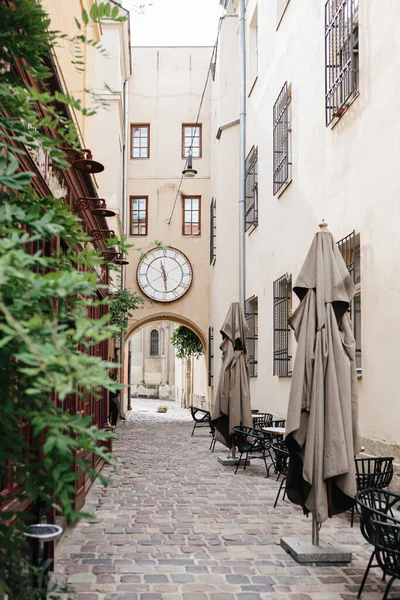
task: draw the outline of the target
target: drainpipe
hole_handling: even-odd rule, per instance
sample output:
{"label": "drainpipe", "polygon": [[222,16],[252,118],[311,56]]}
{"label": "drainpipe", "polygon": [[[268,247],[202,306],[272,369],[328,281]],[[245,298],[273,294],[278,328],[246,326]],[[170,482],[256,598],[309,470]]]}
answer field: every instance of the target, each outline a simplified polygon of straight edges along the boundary
{"label": "drainpipe", "polygon": [[239,159],[240,163],[239,176],[239,303],[244,310],[245,298],[245,161],[246,139],[246,71],[245,34],[245,0],[239,0],[239,46],[240,68],[240,124]]}

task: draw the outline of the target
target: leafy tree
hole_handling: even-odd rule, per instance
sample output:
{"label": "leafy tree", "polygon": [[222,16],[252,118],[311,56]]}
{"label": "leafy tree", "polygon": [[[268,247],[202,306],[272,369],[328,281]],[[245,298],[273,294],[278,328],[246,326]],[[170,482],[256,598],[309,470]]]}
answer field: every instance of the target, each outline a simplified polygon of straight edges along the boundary
{"label": "leafy tree", "polygon": [[[108,378],[108,368],[116,366],[91,355],[90,348],[115,334],[117,330],[108,323],[109,316],[96,320],[87,317],[93,307],[105,301],[98,300],[97,291],[101,287],[94,267],[105,263],[99,254],[87,244],[90,240],[83,231],[81,222],[59,198],[41,197],[34,186],[35,173],[26,171],[26,158],[33,149],[41,148],[47,152],[52,165],[60,170],[69,166],[62,144],[78,149],[77,134],[74,124],[68,117],[68,107],[90,115],[91,109],[82,108],[79,101],[58,91],[52,92],[48,84],[51,73],[48,68],[51,46],[65,35],[49,30],[50,22],[37,0],[20,0],[10,3],[0,0],[0,346],[0,487],[4,487],[4,472],[12,473],[12,487],[1,500],[7,502],[13,500],[33,506],[40,501],[43,512],[55,507],[72,523],[80,514],[74,508],[75,484],[74,457],[79,448],[110,463],[112,458],[105,448],[111,433],[102,432],[92,424],[92,416],[72,415],[66,409],[69,397],[75,396],[83,402],[99,395],[102,389],[116,390],[122,387]],[[30,586],[31,567],[26,557],[23,529],[35,515],[16,510],[0,511],[0,598],[4,593],[31,600],[37,596]],[[97,47],[98,43],[82,35],[85,23],[103,18],[121,20],[118,7],[108,2],[97,2],[89,14],[82,12],[82,22],[77,21],[78,34],[70,40],[73,44],[86,43]],[[93,479],[96,475],[88,462],[82,459],[77,466]],[[19,70],[22,63],[25,72],[35,80],[35,86],[21,80]],[[55,243],[53,252],[42,253],[43,246],[50,248],[56,237],[64,241],[59,250]],[[124,249],[124,241],[118,241],[120,248]]]}
{"label": "leafy tree", "polygon": [[128,319],[134,315],[129,311],[136,309],[146,301],[135,292],[132,292],[127,289],[119,289],[114,295],[110,303],[110,316],[111,314],[110,322],[116,329],[113,337],[123,336],[126,334],[128,326]]}
{"label": "leafy tree", "polygon": [[171,344],[175,347],[177,359],[187,359],[192,355],[198,358],[205,353],[200,339],[192,330],[182,325],[180,325],[174,329],[171,338]]}

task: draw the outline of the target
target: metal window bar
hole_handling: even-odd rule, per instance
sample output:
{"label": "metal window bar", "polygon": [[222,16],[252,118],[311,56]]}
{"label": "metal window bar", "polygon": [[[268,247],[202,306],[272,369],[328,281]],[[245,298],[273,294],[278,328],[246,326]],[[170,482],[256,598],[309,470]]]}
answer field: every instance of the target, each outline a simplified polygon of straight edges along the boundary
{"label": "metal window bar", "polygon": [[249,334],[246,340],[246,346],[249,359],[249,365],[250,377],[257,377],[258,373],[258,342],[257,344],[258,336],[258,298],[254,296],[245,300],[245,316],[249,329]]}
{"label": "metal window bar", "polygon": [[282,376],[289,376],[291,373],[291,358],[289,345],[290,337],[289,314],[291,299],[291,278],[287,273],[273,282],[273,331],[274,335],[273,344],[273,375]]}
{"label": "metal window bar", "polygon": [[286,81],[285,82],[273,107],[273,194],[276,195],[283,186],[287,186],[292,181],[291,130],[291,120],[290,116],[291,92]]}
{"label": "metal window bar", "polygon": [[[352,232],[337,242],[338,248],[343,258],[347,268],[355,284],[360,284],[360,270],[359,266],[360,250],[356,243],[356,234],[354,229]],[[349,308],[349,313],[353,329],[353,333],[356,343],[356,363],[357,369],[361,369],[362,360],[361,339],[361,333],[359,325],[361,316],[361,297],[359,293],[353,297],[353,299]]]}
{"label": "metal window bar", "polygon": [[212,198],[210,206],[210,263],[211,265],[215,263],[216,255],[216,202],[215,198]]}
{"label": "metal window bar", "polygon": [[211,387],[213,386],[213,357],[214,359],[213,350],[213,336],[214,328],[210,326],[208,329],[208,386]]}
{"label": "metal window bar", "polygon": [[159,334],[157,330],[152,330],[150,336],[150,355],[153,356],[158,356],[159,352]]}
{"label": "metal window bar", "polygon": [[253,146],[247,156],[245,162],[245,231],[248,231],[252,226],[256,226],[258,223],[258,149]]}
{"label": "metal window bar", "polygon": [[359,60],[358,55],[359,49],[358,0],[327,0],[325,6],[325,101],[326,127],[334,120],[341,117],[354,97],[359,88]]}

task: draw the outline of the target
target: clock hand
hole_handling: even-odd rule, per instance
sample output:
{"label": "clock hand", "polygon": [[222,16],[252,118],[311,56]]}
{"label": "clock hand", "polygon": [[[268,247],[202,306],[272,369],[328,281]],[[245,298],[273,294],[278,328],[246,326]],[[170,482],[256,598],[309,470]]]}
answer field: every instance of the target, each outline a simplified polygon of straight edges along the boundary
{"label": "clock hand", "polygon": [[164,282],[165,291],[167,291],[167,277],[164,266],[162,263],[163,262],[160,262],[161,270],[162,277]]}

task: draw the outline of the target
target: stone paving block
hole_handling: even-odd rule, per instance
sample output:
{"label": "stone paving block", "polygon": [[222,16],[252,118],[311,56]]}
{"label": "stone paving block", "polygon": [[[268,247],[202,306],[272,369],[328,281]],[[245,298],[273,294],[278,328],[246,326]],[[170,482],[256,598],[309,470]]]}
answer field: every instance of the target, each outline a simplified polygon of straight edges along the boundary
{"label": "stone paving block", "polygon": [[[161,416],[156,411],[160,401],[135,400],[124,426],[118,427],[114,450],[119,460],[115,469],[105,466],[103,473],[114,480],[105,490],[97,480],[86,499],[85,509],[94,515],[90,521],[80,520],[65,532],[56,549],[56,577],[76,578],[74,600],[252,600],[354,600],[371,551],[357,527],[349,528],[349,514],[337,516],[323,524],[320,539],[340,539],[340,544],[353,554],[353,562],[347,565],[300,565],[279,546],[281,537],[310,536],[310,520],[305,518],[300,508],[284,500],[273,510],[273,504],[279,484],[274,477],[266,478],[261,462],[254,461],[246,471],[241,470],[235,475],[232,470],[219,464],[217,458],[226,454],[222,447],[213,454],[208,449],[208,437],[200,434],[191,438],[192,421],[188,411],[171,404],[171,409]],[[377,571],[369,576],[362,600],[381,600],[384,588]],[[152,453],[147,451],[149,435],[154,442]],[[392,596],[397,591],[395,581]]]}

